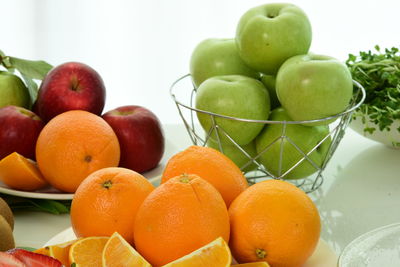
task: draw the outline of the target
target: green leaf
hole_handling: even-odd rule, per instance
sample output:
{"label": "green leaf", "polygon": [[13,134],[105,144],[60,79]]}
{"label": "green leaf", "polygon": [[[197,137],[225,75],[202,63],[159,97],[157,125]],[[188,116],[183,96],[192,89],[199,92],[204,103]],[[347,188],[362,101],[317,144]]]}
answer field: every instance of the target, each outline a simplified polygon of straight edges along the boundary
{"label": "green leaf", "polygon": [[30,251],[32,252],[36,250],[36,248],[28,247],[17,247],[17,248],[25,250]]}
{"label": "green leaf", "polygon": [[54,207],[60,214],[67,213],[69,212],[69,206],[71,205],[67,206],[65,205],[60,202],[56,201],[52,201],[52,204]]}
{"label": "green leaf", "polygon": [[46,75],[52,68],[52,66],[46,62],[44,61],[35,61],[22,59],[14,57],[9,57],[11,65],[16,69],[23,75],[31,79],[35,79],[42,80]]}
{"label": "green leaf", "polygon": [[38,199],[26,198],[13,196],[2,194],[0,194],[0,197],[4,199],[8,204],[13,211],[35,211],[46,212],[54,214],[61,214],[70,212],[71,201],[69,200],[60,201],[56,200]]}
{"label": "green leaf", "polygon": [[38,92],[38,86],[34,80],[23,74],[21,74],[22,77],[28,89],[30,95],[32,105],[36,100]]}
{"label": "green leaf", "polygon": [[0,64],[4,66],[3,67],[9,70],[10,69],[14,69],[10,61],[10,58],[7,56],[1,51],[0,52]]}
{"label": "green leaf", "polygon": [[39,199],[31,202],[33,203],[32,204],[36,206],[38,208],[53,214],[60,214],[58,210],[55,207],[51,201],[52,200],[43,200]]}

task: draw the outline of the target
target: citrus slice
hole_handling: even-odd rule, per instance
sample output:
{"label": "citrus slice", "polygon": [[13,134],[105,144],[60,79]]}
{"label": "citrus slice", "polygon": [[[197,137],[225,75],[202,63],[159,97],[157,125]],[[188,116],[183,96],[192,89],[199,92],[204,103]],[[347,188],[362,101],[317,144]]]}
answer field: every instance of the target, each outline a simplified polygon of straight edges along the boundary
{"label": "citrus slice", "polygon": [[49,256],[50,256],[58,260],[65,266],[70,266],[69,257],[69,251],[72,245],[80,239],[76,239],[64,243],[53,245],[48,247],[49,249]]}
{"label": "citrus slice", "polygon": [[49,256],[50,254],[50,250],[48,246],[45,246],[47,247],[43,247],[35,250],[33,252],[44,255]]}
{"label": "citrus slice", "polygon": [[246,263],[234,265],[231,266],[233,267],[270,267],[270,266],[267,262],[263,261],[265,262],[258,262]]}
{"label": "citrus slice", "polygon": [[69,251],[71,246],[79,239],[75,239],[70,241],[58,244],[43,247],[36,250],[33,252],[40,254],[53,257],[54,258],[58,260],[65,266],[70,266],[69,259]]}
{"label": "citrus slice", "polygon": [[0,180],[5,184],[11,188],[19,190],[29,191],[33,191],[41,188],[47,185],[47,183],[40,172],[35,162],[21,155],[16,152],[14,152],[3,158],[0,162]]}
{"label": "citrus slice", "polygon": [[166,267],[183,267],[188,266],[192,267],[211,266],[231,266],[232,257],[228,246],[222,237],[220,237],[215,240],[193,252],[174,261],[163,266]]}
{"label": "citrus slice", "polygon": [[103,267],[111,267],[115,266],[124,267],[124,266],[151,267],[151,265],[130,245],[119,233],[115,232],[110,238],[107,242],[103,250],[102,257],[102,261]]}
{"label": "citrus slice", "polygon": [[74,263],[76,267],[97,267],[102,266],[102,253],[106,243],[109,239],[109,237],[87,237],[81,239],[77,241],[70,247],[69,254],[69,261],[72,265]]}

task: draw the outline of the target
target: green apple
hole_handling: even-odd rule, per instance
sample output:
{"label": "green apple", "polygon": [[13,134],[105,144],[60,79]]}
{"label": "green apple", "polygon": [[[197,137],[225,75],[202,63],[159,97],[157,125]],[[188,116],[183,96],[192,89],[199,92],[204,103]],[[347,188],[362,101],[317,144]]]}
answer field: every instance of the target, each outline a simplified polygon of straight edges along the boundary
{"label": "green apple", "polygon": [[[298,55],[287,60],[280,68],[276,80],[276,89],[278,98],[283,107],[285,108],[292,119],[298,121],[319,119],[335,115],[344,111],[348,106],[353,94],[353,86],[351,74],[345,64],[329,56],[309,54],[310,55]],[[313,124],[316,125],[328,124],[332,120],[327,120]]]}
{"label": "green apple", "polygon": [[238,48],[239,54],[246,64],[258,71],[265,74],[276,74],[280,66],[287,59],[293,56],[307,53],[311,45],[312,33],[311,25],[307,16],[300,8],[292,4],[282,3],[272,3],[255,7],[249,10],[243,15],[239,21],[236,32],[236,43]]}
{"label": "green apple", "polygon": [[28,89],[19,77],[13,74],[6,72],[0,71],[0,108],[6,106],[11,105],[18,106],[26,108],[29,108],[30,102],[30,97]]}
{"label": "green apple", "polygon": [[[256,145],[257,153],[261,154],[258,160],[272,174],[277,177],[282,175],[303,158],[303,154],[289,141],[292,141],[306,155],[329,134],[329,130],[328,126],[304,126],[300,124],[286,124],[284,139],[280,138],[283,134],[283,124],[268,124],[263,130],[256,139]],[[307,177],[318,170],[306,158],[302,162],[284,176],[285,179],[298,179]],[[329,137],[318,146],[308,157],[317,166],[320,168],[326,156],[331,143],[331,138]],[[286,111],[281,107],[271,111],[269,120],[276,121],[291,121]],[[281,170],[279,165],[280,160],[281,146],[282,148],[282,155]]]}
{"label": "green apple", "polygon": [[272,75],[269,75],[261,74],[261,81],[267,89],[268,90],[271,102],[271,109],[274,109],[280,106],[281,106],[276,93],[276,77]]}
{"label": "green apple", "polygon": [[257,168],[257,166],[252,160],[252,158],[255,158],[257,154],[256,148],[255,141],[253,141],[246,145],[242,146],[238,146],[232,143],[225,143],[221,142],[221,148],[217,142],[211,139],[208,139],[207,146],[215,149],[221,152],[229,158],[244,172],[248,172],[253,170]]}
{"label": "green apple", "polygon": [[207,39],[199,43],[192,53],[190,61],[190,73],[196,88],[205,80],[213,76],[228,75],[233,75],[238,74],[248,76],[254,78],[259,78],[259,73],[251,69],[243,62],[238,53],[234,39],[217,39],[213,38],[211,39]]}
{"label": "green apple", "polygon": [[[197,90],[195,102],[196,108],[205,111],[236,118],[255,120],[267,120],[270,112],[270,100],[267,90],[261,82],[255,79],[240,75],[225,75],[212,77],[203,82]],[[262,123],[240,121],[232,119],[214,116],[197,111],[197,116],[201,125],[206,132],[212,131],[211,137],[215,140],[221,140],[228,143],[231,140],[225,135],[229,135],[234,141],[240,145],[245,145],[251,142],[259,133],[263,127]],[[214,117],[215,123],[218,127],[217,131],[214,126],[213,119]]]}

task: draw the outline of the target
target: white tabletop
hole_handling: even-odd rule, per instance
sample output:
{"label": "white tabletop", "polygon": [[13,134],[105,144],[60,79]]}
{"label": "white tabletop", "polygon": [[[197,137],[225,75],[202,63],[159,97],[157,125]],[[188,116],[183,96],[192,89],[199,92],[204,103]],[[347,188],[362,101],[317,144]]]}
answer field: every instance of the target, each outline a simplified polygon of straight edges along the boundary
{"label": "white tabletop", "polygon": [[[323,223],[322,238],[339,254],[346,244],[361,234],[380,226],[400,221],[400,212],[398,207],[400,202],[400,150],[395,150],[364,138],[348,128],[344,137],[324,172],[325,181],[321,187],[310,195],[315,201],[319,209]],[[15,217],[15,224],[14,235],[18,246],[42,247],[51,237],[71,226],[68,214],[56,215],[40,212],[16,212]],[[191,143],[183,125],[164,125],[164,131],[167,142],[165,154],[159,166],[153,170],[143,175],[148,178],[152,178],[160,174],[168,158],[177,152],[186,148]]]}

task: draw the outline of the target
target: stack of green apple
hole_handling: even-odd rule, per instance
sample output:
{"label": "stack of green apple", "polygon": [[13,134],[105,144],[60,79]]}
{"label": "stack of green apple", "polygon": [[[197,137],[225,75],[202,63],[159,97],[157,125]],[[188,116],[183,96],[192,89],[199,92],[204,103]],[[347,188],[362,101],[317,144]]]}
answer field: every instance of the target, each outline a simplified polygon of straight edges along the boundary
{"label": "stack of green apple", "polygon": [[326,118],[342,113],[348,107],[353,94],[352,77],[345,64],[332,57],[309,53],[312,39],[311,24],[306,14],[296,5],[285,3],[271,3],[255,7],[245,12],[238,22],[235,39],[207,39],[198,44],[192,54],[190,62],[190,73],[196,89],[196,109],[224,116],[216,116],[197,111],[198,120],[208,136],[207,145],[223,152],[245,171],[250,171],[259,166],[275,177],[282,177],[288,179],[297,179],[306,177],[316,172],[321,167],[328,152],[331,142],[329,125],[334,120]]}

